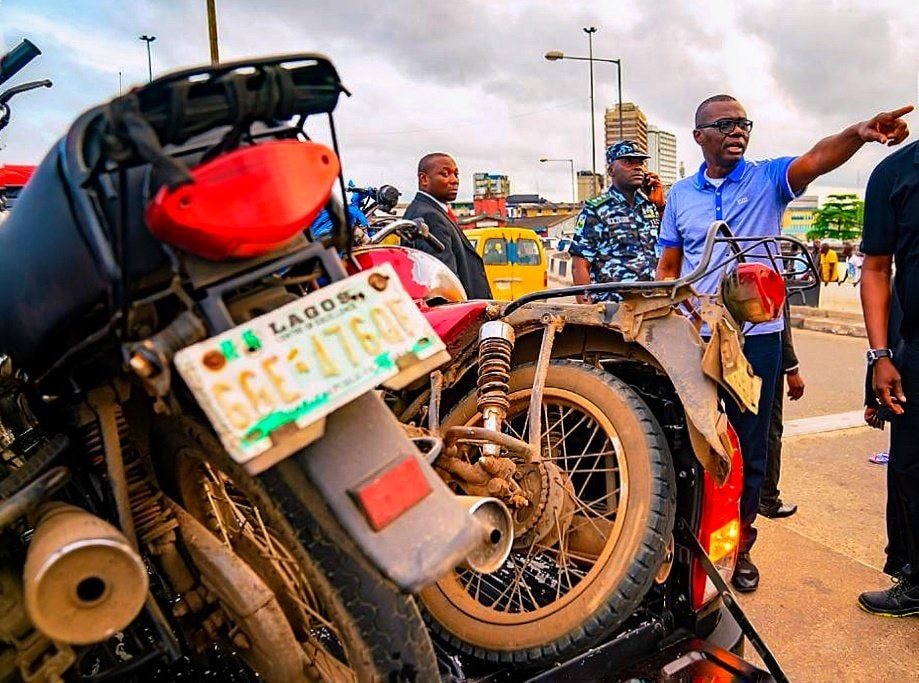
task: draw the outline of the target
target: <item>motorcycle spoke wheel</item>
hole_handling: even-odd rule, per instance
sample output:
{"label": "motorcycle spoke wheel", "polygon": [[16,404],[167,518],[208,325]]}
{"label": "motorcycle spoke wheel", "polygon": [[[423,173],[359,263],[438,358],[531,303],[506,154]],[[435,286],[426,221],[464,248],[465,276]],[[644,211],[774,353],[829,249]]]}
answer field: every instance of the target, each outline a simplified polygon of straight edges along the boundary
{"label": "motorcycle spoke wheel", "polygon": [[[631,614],[649,588],[665,554],[674,519],[673,473],[666,441],[650,410],[628,386],[604,371],[575,361],[553,361],[549,366],[543,397],[541,421],[541,463],[517,463],[515,480],[531,503],[514,511],[514,545],[506,563],[489,576],[461,567],[421,593],[433,630],[447,642],[482,659],[523,664],[546,664],[589,647]],[[530,365],[512,369],[508,399],[510,404],[503,432],[527,441],[529,403],[536,368]],[[443,426],[481,426],[474,392],[462,399],[444,418]]]}
{"label": "motorcycle spoke wheel", "polygon": [[267,525],[257,507],[220,471],[208,463],[184,459],[186,471],[179,480],[183,498],[190,512],[209,528],[220,540],[251,566],[274,592],[303,649],[312,670],[312,677],[321,681],[357,681],[357,676],[349,666],[343,645],[344,639],[322,608],[320,600],[292,553],[286,548],[281,537]]}

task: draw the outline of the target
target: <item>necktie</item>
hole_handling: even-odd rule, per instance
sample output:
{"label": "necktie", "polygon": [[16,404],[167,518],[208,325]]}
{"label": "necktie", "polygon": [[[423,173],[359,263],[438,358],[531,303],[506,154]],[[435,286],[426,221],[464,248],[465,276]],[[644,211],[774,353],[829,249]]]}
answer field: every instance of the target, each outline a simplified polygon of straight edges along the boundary
{"label": "necktie", "polygon": [[453,212],[452,208],[448,207],[447,210],[447,214],[448,216],[454,224],[458,225],[458,218],[454,212]]}

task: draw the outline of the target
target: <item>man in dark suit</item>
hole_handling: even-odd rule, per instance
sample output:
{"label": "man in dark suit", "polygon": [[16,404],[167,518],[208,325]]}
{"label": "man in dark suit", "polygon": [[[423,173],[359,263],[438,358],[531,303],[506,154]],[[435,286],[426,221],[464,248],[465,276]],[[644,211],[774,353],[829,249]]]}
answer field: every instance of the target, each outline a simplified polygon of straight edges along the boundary
{"label": "man in dark suit", "polygon": [[458,225],[456,217],[446,203],[455,200],[458,192],[459,174],[456,162],[447,154],[438,152],[426,155],[418,162],[418,192],[403,216],[407,219],[422,218],[428,226],[431,234],[444,244],[446,250],[438,252],[422,239],[418,239],[413,246],[434,256],[445,263],[459,278],[470,299],[492,299],[483,261]]}

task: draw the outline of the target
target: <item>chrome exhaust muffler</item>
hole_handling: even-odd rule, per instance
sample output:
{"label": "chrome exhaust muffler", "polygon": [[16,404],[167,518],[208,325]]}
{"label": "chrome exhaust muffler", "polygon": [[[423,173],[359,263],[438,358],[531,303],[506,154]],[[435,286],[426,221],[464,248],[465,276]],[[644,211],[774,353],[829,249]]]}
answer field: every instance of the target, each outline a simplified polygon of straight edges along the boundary
{"label": "chrome exhaust muffler", "polygon": [[488,574],[497,571],[507,560],[514,540],[512,516],[506,505],[496,498],[487,497],[465,496],[456,496],[460,502],[468,511],[481,530],[482,540],[478,546],[465,557],[464,566],[477,572]]}
{"label": "chrome exhaust muffler", "polygon": [[132,622],[141,610],[148,592],[148,577],[142,558],[118,529],[95,515],[72,505],[55,502],[46,504],[39,509],[38,520],[27,554],[23,579],[25,608],[34,626],[51,640],[74,645],[88,645],[106,640]]}

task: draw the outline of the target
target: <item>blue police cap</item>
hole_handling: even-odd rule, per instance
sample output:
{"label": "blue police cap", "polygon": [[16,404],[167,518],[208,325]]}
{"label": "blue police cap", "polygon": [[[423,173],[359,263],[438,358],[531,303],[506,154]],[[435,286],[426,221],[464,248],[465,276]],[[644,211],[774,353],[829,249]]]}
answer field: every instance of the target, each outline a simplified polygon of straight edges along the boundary
{"label": "blue police cap", "polygon": [[615,160],[625,158],[638,158],[647,159],[651,157],[643,152],[635,141],[627,140],[623,140],[608,147],[606,151],[606,156],[607,164],[612,164]]}

